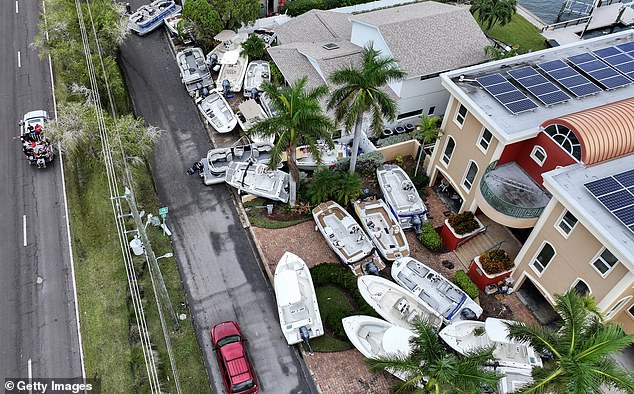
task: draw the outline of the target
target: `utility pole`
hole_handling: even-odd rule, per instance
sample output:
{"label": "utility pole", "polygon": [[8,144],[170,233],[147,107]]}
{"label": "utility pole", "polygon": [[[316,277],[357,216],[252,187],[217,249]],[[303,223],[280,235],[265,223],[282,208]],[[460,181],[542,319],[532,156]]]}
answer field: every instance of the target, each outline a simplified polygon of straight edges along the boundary
{"label": "utility pole", "polygon": [[127,186],[125,189],[125,197],[130,207],[131,213],[137,227],[139,236],[145,249],[145,252],[148,258],[147,260],[152,275],[157,279],[158,285],[156,288],[159,297],[162,301],[158,306],[159,308],[163,307],[171,318],[172,324],[177,330],[180,324],[175,312],[168,292],[166,288],[162,274],[155,255],[152,249],[151,244],[147,235],[146,230],[141,217],[139,213],[133,193]]}

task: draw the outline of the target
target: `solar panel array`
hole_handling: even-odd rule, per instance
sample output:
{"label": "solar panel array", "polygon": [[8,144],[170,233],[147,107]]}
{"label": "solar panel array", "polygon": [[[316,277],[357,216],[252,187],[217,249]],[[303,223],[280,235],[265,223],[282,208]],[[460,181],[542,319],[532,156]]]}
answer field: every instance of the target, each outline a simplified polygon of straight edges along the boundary
{"label": "solar panel array", "polygon": [[532,67],[528,66],[516,70],[508,71],[508,74],[518,82],[522,86],[540,101],[544,104],[548,106],[567,101],[572,98]]}
{"label": "solar panel array", "polygon": [[539,68],[577,97],[583,97],[601,92],[603,89],[598,86],[587,78],[561,60],[554,60],[547,62],[537,64],[538,69]]}
{"label": "solar panel array", "polygon": [[496,73],[477,78],[476,81],[490,94],[507,109],[514,114],[518,114],[524,112],[537,108],[538,106],[504,77],[501,73]]}
{"label": "solar panel array", "polygon": [[630,79],[634,79],[634,58],[627,53],[621,50],[620,48],[614,46],[601,49],[593,52],[593,54],[607,63],[616,69],[630,78]]}
{"label": "solar panel array", "polygon": [[594,195],[596,199],[630,230],[634,233],[634,168],[627,171],[611,176],[587,183],[584,185],[588,191]]}
{"label": "solar panel array", "polygon": [[584,53],[573,56],[567,58],[570,62],[583,71],[596,81],[607,89],[612,89],[628,85],[632,83],[632,81],[590,53]]}

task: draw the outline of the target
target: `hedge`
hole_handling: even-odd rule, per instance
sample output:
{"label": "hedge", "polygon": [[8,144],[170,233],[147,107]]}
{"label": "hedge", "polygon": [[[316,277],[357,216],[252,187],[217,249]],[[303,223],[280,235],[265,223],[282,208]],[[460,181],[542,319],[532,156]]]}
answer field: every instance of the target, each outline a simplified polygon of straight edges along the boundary
{"label": "hedge", "polygon": [[[356,172],[367,175],[375,173],[376,169],[385,163],[385,157],[382,152],[376,151],[373,152],[367,153],[357,156],[356,168]],[[350,157],[345,157],[337,160],[335,167],[335,170],[340,171],[347,171],[350,166]]]}
{"label": "hedge", "polygon": [[474,284],[470,277],[466,274],[464,270],[458,270],[455,274],[453,281],[456,285],[462,289],[467,295],[473,299],[477,298],[480,292],[478,287]]}
{"label": "hedge", "polygon": [[431,222],[424,222],[421,227],[421,233],[418,238],[425,248],[433,252],[437,252],[441,250],[442,246],[442,241],[440,235],[436,231]]}

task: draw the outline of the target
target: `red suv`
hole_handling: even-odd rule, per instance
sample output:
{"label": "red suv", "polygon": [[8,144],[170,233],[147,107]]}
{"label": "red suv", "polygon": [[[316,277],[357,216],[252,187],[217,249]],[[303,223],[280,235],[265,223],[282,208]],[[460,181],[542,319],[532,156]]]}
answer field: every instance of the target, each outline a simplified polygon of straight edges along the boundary
{"label": "red suv", "polygon": [[232,321],[228,321],[219,324],[213,327],[211,331],[211,338],[223,378],[225,388],[228,393],[252,394],[258,392],[257,382],[253,367],[248,357],[244,343],[244,339],[238,324]]}

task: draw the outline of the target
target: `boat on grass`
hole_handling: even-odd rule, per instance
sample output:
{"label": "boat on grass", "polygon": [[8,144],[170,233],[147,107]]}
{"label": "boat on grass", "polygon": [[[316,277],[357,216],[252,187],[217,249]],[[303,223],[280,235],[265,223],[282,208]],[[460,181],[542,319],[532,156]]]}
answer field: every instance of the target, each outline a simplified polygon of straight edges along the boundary
{"label": "boat on grass", "polygon": [[289,198],[289,174],[279,170],[273,170],[269,169],[268,164],[256,164],[248,162],[237,162],[233,161],[229,165],[226,172],[225,179],[226,183],[238,189],[239,192],[243,192],[273,200],[287,203]]}
{"label": "boat on grass", "polygon": [[198,107],[208,123],[219,133],[227,133],[233,130],[237,124],[237,118],[224,97],[218,91],[211,91],[209,95],[198,100]]}
{"label": "boat on grass", "polygon": [[310,272],[303,260],[293,253],[285,252],[275,269],[274,280],[274,286],[281,328],[288,345],[304,342],[308,345],[309,338],[314,338],[324,334],[323,326],[316,295]]}
{"label": "boat on grass", "polygon": [[225,175],[229,165],[232,162],[246,162],[266,164],[270,161],[273,145],[269,143],[250,143],[247,138],[242,138],[231,147],[223,148],[218,148],[209,150],[205,158],[201,160],[203,166],[201,175],[205,185],[211,185],[225,182]]}
{"label": "boat on grass", "polygon": [[377,313],[389,322],[404,328],[413,329],[413,323],[418,319],[426,321],[431,325],[438,328],[442,325],[444,320],[440,314],[421,302],[408,291],[388,280],[377,276],[362,276],[357,279],[360,293],[369,305],[373,307]]}
{"label": "boat on grass", "polygon": [[461,354],[465,354],[469,351],[478,348],[489,346],[494,346],[494,357],[500,366],[516,368],[524,368],[530,370],[535,366],[542,367],[542,361],[533,348],[527,343],[510,340],[507,336],[508,332],[505,323],[510,321],[494,318],[487,318],[485,322],[468,320],[460,321],[447,326],[439,332],[439,336],[453,349]]}
{"label": "boat on grass", "polygon": [[159,27],[163,22],[165,18],[173,14],[181,12],[182,8],[181,6],[176,4],[173,0],[157,0],[149,4],[143,5],[137,9],[137,11],[130,15],[127,26],[132,31],[141,36],[149,33]]}
{"label": "boat on grass", "polygon": [[251,97],[253,89],[257,89],[258,92],[262,91],[262,86],[264,82],[271,82],[270,66],[268,62],[261,60],[256,60],[249,63],[247,67],[246,76],[245,76],[243,93],[244,97]]}
{"label": "boat on grass", "polygon": [[378,275],[379,271],[385,268],[385,265],[376,253],[372,244],[362,229],[358,224],[340,205],[333,201],[328,201],[319,205],[312,210],[313,217],[318,228],[330,247],[340,259],[342,263],[350,268],[357,276],[365,274],[369,274]]}
{"label": "boat on grass", "polygon": [[482,314],[483,309],[456,285],[426,265],[410,257],[405,257],[395,261],[391,269],[391,276],[399,285],[408,290],[420,300],[442,315],[448,323],[463,320],[475,320]]}
{"label": "boat on grass", "polygon": [[176,58],[180,71],[181,79],[187,90],[190,96],[194,96],[197,91],[201,91],[205,88],[209,90],[213,87],[213,81],[209,69],[208,69],[202,49],[198,48],[188,48],[177,53]]}
{"label": "boat on grass", "polygon": [[403,257],[409,256],[410,252],[408,243],[404,233],[396,219],[382,199],[374,199],[366,201],[355,201],[353,205],[361,224],[383,258],[389,261],[393,261]]}
{"label": "boat on grass", "polygon": [[402,168],[396,165],[387,164],[377,168],[377,179],[385,200],[403,229],[414,228],[418,234],[420,231],[420,225],[427,221],[427,209],[416,188],[407,174]]}

